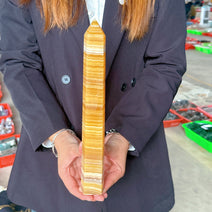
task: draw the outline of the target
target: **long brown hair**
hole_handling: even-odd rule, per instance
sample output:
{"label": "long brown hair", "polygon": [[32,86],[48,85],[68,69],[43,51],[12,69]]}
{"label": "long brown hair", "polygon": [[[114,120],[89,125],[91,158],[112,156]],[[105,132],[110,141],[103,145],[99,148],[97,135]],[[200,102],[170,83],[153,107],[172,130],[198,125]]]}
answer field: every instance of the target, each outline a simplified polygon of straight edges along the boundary
{"label": "long brown hair", "polygon": [[[71,26],[74,26],[77,22],[83,10],[85,4],[85,0],[36,0],[37,4],[40,8],[43,16],[45,20],[45,26],[44,31],[46,32],[56,26],[61,29],[66,29]],[[122,30],[127,30],[129,34],[128,35],[128,39],[131,41],[138,39],[140,39],[148,32],[150,24],[151,19],[152,15],[153,17],[155,0],[125,0],[125,4],[121,7],[121,18]],[[32,0],[20,0],[20,4],[27,4]]]}

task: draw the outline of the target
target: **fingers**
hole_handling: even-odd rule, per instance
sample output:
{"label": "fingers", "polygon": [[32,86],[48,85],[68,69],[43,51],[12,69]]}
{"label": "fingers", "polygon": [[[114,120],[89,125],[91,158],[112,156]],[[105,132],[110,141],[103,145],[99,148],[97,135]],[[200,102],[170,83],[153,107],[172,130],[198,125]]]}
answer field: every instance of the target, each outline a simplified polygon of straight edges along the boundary
{"label": "fingers", "polygon": [[[81,158],[78,157],[73,160],[69,161],[68,165],[66,166],[65,167],[63,161],[58,161],[58,169],[59,175],[63,182],[66,187],[71,194],[78,198],[82,200],[93,201],[93,197],[84,195],[83,194],[79,189],[81,185]],[[59,158],[58,158],[59,160],[61,159]]]}
{"label": "fingers", "polygon": [[80,185],[77,183],[73,181],[75,181],[74,178],[71,178],[67,179],[67,180],[65,184],[66,188],[68,189],[71,194],[78,198],[82,200],[91,201],[95,200],[94,199],[92,195],[91,196],[87,195],[83,195],[83,193],[79,191],[79,189]]}
{"label": "fingers", "polygon": [[102,192],[106,193],[110,187],[111,187],[121,178],[120,174],[116,172],[117,173],[111,173],[105,176],[105,177],[104,191]]}
{"label": "fingers", "polygon": [[82,154],[82,142],[80,142],[79,145],[79,152],[81,156]]}
{"label": "fingers", "polygon": [[97,195],[85,195],[82,193],[81,186],[81,160],[80,158],[76,158],[68,167],[61,169],[60,170],[59,175],[63,182],[66,187],[71,194],[78,198],[82,200],[91,201],[104,201],[105,198],[107,198],[107,194]]}
{"label": "fingers", "polygon": [[110,188],[122,177],[122,175],[120,171],[116,170],[117,171],[114,171],[107,173],[104,174],[104,188],[103,193],[106,193],[109,189]]}
{"label": "fingers", "polygon": [[108,196],[107,193],[105,193],[101,195],[94,195],[94,200],[92,201],[104,201],[107,197]]}
{"label": "fingers", "polygon": [[104,159],[104,189],[103,193],[106,193],[110,187],[112,187],[119,179],[123,177],[125,170],[124,165],[123,167],[115,161],[111,160],[110,158],[105,156]]}
{"label": "fingers", "polygon": [[[91,195],[93,196],[93,200],[91,201],[104,201],[108,196],[108,194],[106,193],[104,193],[100,195]],[[81,187],[79,188],[80,192],[82,192],[82,188]]]}
{"label": "fingers", "polygon": [[64,177],[63,180],[64,183],[69,192],[76,197],[82,200],[89,201],[104,201],[107,196],[108,196],[107,193],[105,193],[101,195],[84,195],[81,190],[80,188],[81,184],[81,178],[77,179],[71,176],[66,176],[68,177]]}
{"label": "fingers", "polygon": [[[65,171],[60,174],[60,176],[64,184],[70,193],[76,197],[82,200],[93,201],[93,196],[83,195],[82,191],[81,193],[80,190],[81,180],[80,178],[76,178],[72,176],[71,175],[67,168]],[[77,171],[78,170],[74,170],[73,172],[72,170],[72,173],[76,173]]]}
{"label": "fingers", "polygon": [[115,182],[117,182],[120,177],[118,176],[114,178],[115,174],[112,178],[111,174],[111,170],[112,172],[114,171],[110,168],[113,167],[113,163],[109,160],[107,160],[105,164],[107,170],[111,169],[110,170],[110,172],[107,172],[106,177],[106,183],[105,192],[101,195],[84,195],[80,189],[81,185],[81,164],[82,146],[82,142],[79,142],[78,145],[73,145],[72,141],[71,143],[65,141],[63,142],[66,143],[61,150],[58,159],[58,169],[59,175],[68,191],[73,195],[81,200],[92,201],[104,201],[107,197],[108,196],[106,192]]}

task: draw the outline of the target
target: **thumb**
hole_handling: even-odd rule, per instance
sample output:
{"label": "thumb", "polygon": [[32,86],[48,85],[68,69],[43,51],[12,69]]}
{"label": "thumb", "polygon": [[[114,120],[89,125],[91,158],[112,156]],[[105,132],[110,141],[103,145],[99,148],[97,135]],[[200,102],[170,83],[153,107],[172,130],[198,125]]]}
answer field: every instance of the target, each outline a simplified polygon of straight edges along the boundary
{"label": "thumb", "polygon": [[79,147],[79,154],[82,155],[82,142],[80,142]]}

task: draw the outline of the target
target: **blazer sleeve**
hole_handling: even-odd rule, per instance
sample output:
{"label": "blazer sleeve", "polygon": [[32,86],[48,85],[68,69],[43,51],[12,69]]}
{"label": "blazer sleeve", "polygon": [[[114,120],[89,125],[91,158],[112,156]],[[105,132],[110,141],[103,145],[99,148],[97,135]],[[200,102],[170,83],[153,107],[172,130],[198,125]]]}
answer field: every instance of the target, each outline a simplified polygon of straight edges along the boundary
{"label": "blazer sleeve", "polygon": [[130,90],[126,94],[119,102],[113,110],[106,122],[106,129],[115,128],[135,147],[136,151],[129,154],[139,155],[144,147],[160,126],[171,105],[173,99],[181,82],[184,73],[186,69],[185,47],[186,29],[186,25],[184,0],[158,0],[157,15],[154,19],[150,34],[150,39],[146,50],[144,59],[145,63],[145,67],[140,75],[137,79],[136,86]]}
{"label": "blazer sleeve", "polygon": [[50,135],[63,128],[68,128],[69,123],[65,114],[48,83],[42,71],[43,68],[42,61],[38,45],[33,28],[31,18],[28,9],[24,7],[17,6],[14,0],[1,0],[0,5],[0,33],[1,37],[0,42],[0,69],[4,76],[4,81],[10,92],[14,103],[18,110],[19,110],[22,123],[28,134],[33,148],[35,151]]}

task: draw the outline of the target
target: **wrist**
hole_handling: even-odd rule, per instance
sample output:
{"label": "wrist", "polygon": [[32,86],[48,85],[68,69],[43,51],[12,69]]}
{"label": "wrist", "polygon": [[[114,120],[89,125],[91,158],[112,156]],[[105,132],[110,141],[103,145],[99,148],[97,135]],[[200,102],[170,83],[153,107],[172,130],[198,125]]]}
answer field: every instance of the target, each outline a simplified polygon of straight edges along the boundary
{"label": "wrist", "polygon": [[105,142],[107,142],[107,141],[112,135],[117,134],[123,137],[122,142],[126,142],[127,148],[128,146],[128,151],[132,152],[135,151],[135,147],[123,136],[115,129],[113,129],[115,128],[111,129],[105,132],[105,139],[106,137]]}
{"label": "wrist", "polygon": [[104,140],[108,141],[112,136],[113,138],[111,139],[113,139],[117,142],[120,147],[121,144],[124,148],[125,150],[126,148],[127,152],[130,146],[130,142],[123,136],[117,131],[115,129],[111,129],[113,130],[106,131],[106,139]]}
{"label": "wrist", "polygon": [[[57,156],[56,150],[57,150],[57,153],[58,152],[60,148],[64,146],[65,143],[69,142],[69,144],[73,143],[74,144],[78,144],[78,138],[77,138],[75,133],[72,130],[68,129],[62,129],[58,131],[49,137],[49,139],[52,144],[52,150],[55,156],[57,157]],[[70,138],[74,138],[72,139],[70,141]],[[55,151],[55,147],[56,149]]]}
{"label": "wrist", "polygon": [[117,133],[115,134],[119,134],[119,132],[117,130],[113,128],[113,129],[108,130],[105,132],[105,136],[107,136]]}

